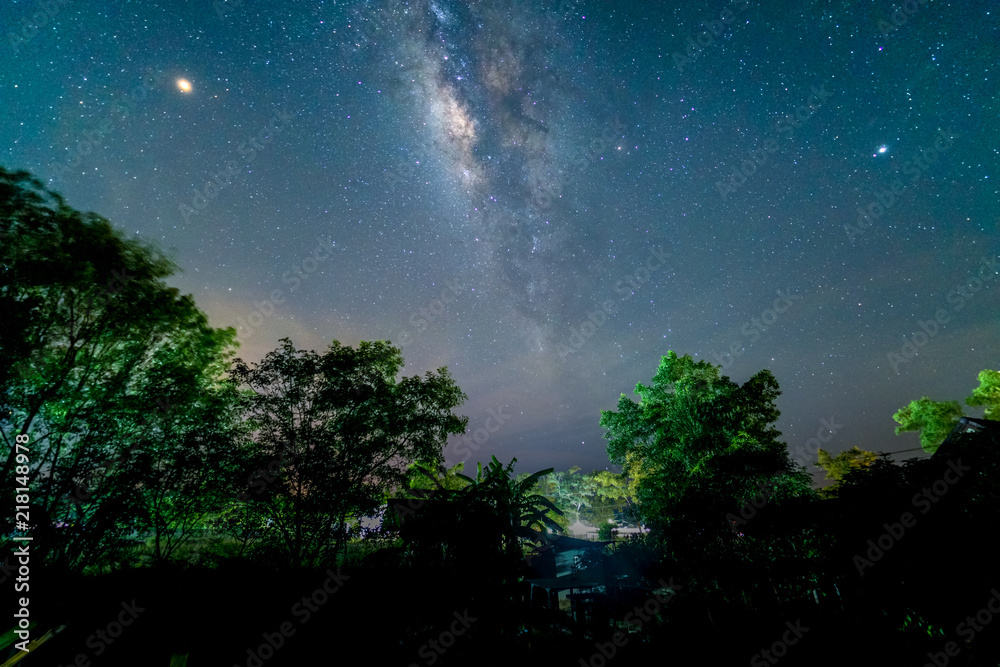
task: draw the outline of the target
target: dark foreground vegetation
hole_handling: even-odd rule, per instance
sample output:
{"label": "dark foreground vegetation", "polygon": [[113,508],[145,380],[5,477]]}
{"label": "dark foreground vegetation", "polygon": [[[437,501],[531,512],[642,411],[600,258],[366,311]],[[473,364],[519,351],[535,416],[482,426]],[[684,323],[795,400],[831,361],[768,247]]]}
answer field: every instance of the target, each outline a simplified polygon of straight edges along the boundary
{"label": "dark foreground vegetation", "polygon": [[[389,341],[333,344],[322,354],[297,349],[286,339],[257,365],[239,360],[234,329],[213,329],[191,299],[164,284],[177,267],[154,248],[125,238],[100,216],[78,212],[25,173],[0,170],[0,366],[3,473],[0,583],[4,602],[0,665],[278,666],[360,662],[379,665],[535,664],[540,665],[729,664],[997,665],[1000,658],[1000,578],[997,574],[999,371],[985,370],[965,404],[986,410],[982,420],[965,416],[960,403],[916,399],[895,415],[900,431],[917,431],[929,457],[899,463],[855,448],[836,456],[815,452],[833,484],[817,491],[776,432],[778,383],[766,369],[739,386],[709,363],[667,353],[650,383],[600,417],[616,472],[546,471],[519,475],[496,459],[472,474],[442,465],[448,436],[464,433],[468,420],[454,413],[466,398],[445,369],[401,378],[402,355]],[[568,538],[569,526],[584,520],[602,527],[598,543]],[[29,640],[16,635],[22,616]]]}

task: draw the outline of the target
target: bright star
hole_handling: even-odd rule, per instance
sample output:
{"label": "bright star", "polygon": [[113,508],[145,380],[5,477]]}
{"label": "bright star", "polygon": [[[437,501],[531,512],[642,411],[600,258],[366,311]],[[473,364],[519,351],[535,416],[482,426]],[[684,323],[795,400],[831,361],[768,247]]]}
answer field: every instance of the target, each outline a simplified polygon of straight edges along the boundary
{"label": "bright star", "polygon": [[878,148],[878,154],[884,154],[888,150],[887,146],[882,146]]}

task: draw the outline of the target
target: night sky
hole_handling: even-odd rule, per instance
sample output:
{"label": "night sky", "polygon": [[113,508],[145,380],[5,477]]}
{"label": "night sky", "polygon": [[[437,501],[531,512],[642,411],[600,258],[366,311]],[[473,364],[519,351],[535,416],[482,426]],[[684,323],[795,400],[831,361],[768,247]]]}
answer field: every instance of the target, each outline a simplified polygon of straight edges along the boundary
{"label": "night sky", "polygon": [[965,399],[983,368],[998,368],[1000,284],[1000,8],[988,0],[774,2],[377,0],[373,2],[6,2],[0,9],[0,165],[33,172],[77,209],[98,211],[125,231],[164,247],[184,271],[170,282],[195,298],[216,327],[239,327],[242,358],[255,362],[289,336],[298,348],[323,351],[331,341],[389,340],[403,348],[408,376],[446,365],[470,399],[458,410],[469,417],[468,447],[446,449],[447,462],[518,458],[518,470],[607,467],[599,412],[650,379],[667,350],[711,361],[738,383],[767,367],[782,386],[780,427],[795,459],[815,462],[806,440],[821,433],[831,453],[855,446],[888,452],[918,448],[917,435],[894,436],[892,414],[914,398]]}

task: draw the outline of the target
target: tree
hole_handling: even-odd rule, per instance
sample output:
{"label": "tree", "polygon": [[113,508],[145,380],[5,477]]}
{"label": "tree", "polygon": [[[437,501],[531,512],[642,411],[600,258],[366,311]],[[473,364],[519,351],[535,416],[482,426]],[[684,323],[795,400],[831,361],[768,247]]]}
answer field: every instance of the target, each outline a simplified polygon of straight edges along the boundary
{"label": "tree", "polygon": [[832,479],[835,483],[825,488],[822,494],[826,497],[831,497],[845,477],[849,472],[867,469],[880,458],[876,453],[860,449],[856,446],[833,457],[822,449],[818,449],[818,466],[826,471],[826,479]]}
{"label": "tree", "polygon": [[[191,299],[164,282],[178,267],[154,247],[126,237],[100,215],[76,211],[26,172],[11,172],[0,168],[0,262],[3,272],[0,299],[5,324],[0,329],[0,380],[3,384],[0,432],[7,448],[2,465],[3,479],[10,479],[14,460],[14,435],[28,436],[32,453],[28,480],[32,498],[31,517],[36,529],[36,555],[75,568],[124,555],[132,545],[129,536],[147,528],[149,516],[140,488],[160,482],[136,477],[132,459],[190,412],[193,393],[169,410],[156,410],[167,403],[171,386],[204,384],[212,366],[235,345],[235,329],[213,329]],[[189,362],[173,365],[170,377],[161,368],[184,346],[195,346]]]}
{"label": "tree", "polygon": [[470,483],[463,478],[464,462],[460,462],[450,468],[440,471],[436,474],[426,466],[420,463],[413,463],[410,468],[411,475],[407,488],[431,490],[437,489],[460,490]]}
{"label": "tree", "polygon": [[593,472],[591,476],[595,484],[595,493],[599,501],[608,502],[616,502],[621,504],[621,509],[630,520],[635,518],[635,504],[630,490],[630,481],[625,473],[620,474],[607,470]]}
{"label": "tree", "polygon": [[544,494],[551,498],[556,506],[560,508],[563,514],[569,515],[574,523],[579,522],[581,509],[593,501],[596,485],[591,477],[580,473],[581,469],[577,465],[566,471],[554,472],[547,475],[539,482],[544,488]]}
{"label": "tree", "polygon": [[984,406],[985,410],[984,417],[990,420],[1000,420],[1000,371],[986,369],[980,372],[978,377],[980,384],[966,400],[966,404],[972,407]]}
{"label": "tree", "polygon": [[[934,453],[952,431],[964,414],[958,401],[934,401],[925,396],[917,400],[911,401],[909,405],[896,412],[892,417],[900,424],[895,428],[896,435],[909,431],[919,431],[921,448],[930,453]],[[985,408],[984,417],[989,420],[1000,420],[1000,371],[985,369],[978,374],[980,385],[964,400],[967,406]]]}
{"label": "tree", "polygon": [[774,425],[779,413],[773,402],[781,394],[772,373],[760,370],[743,385],[735,384],[712,364],[670,352],[662,360],[650,386],[637,385],[638,403],[622,394],[616,411],[603,411],[600,423],[606,430],[609,460],[624,467],[623,472],[630,476],[640,518],[658,533],[672,537],[673,548],[700,549],[727,537],[724,516],[766,486],[773,501],[810,491],[808,476],[793,465]]}
{"label": "tree", "polygon": [[954,428],[963,414],[960,404],[956,401],[935,401],[925,396],[914,401],[894,414],[893,419],[899,423],[895,430],[896,435],[909,431],[919,432],[921,446],[927,453],[933,453],[940,445]]}
{"label": "tree", "polygon": [[237,496],[237,472],[241,463],[237,446],[245,436],[245,425],[239,420],[237,387],[225,377],[232,353],[209,340],[186,340],[180,346],[158,349],[155,370],[143,377],[142,393],[163,397],[169,412],[153,414],[156,425],[151,434],[135,432],[132,442],[142,444],[130,458],[129,466],[145,511],[145,523],[153,532],[153,555],[158,561],[166,560],[207,525],[209,519],[228,507]]}
{"label": "tree", "polygon": [[244,497],[272,522],[264,542],[295,566],[334,562],[347,537],[347,518],[373,515],[391,493],[407,487],[410,463],[421,461],[437,466],[443,462],[443,447],[449,434],[463,432],[468,420],[450,413],[466,399],[445,368],[419,376],[396,379],[403,360],[399,349],[384,341],[363,342],[355,349],[335,341],[324,355],[296,350],[288,339],[252,368],[237,358],[231,376],[238,385],[246,388],[243,406],[253,434],[248,449],[250,487]]}

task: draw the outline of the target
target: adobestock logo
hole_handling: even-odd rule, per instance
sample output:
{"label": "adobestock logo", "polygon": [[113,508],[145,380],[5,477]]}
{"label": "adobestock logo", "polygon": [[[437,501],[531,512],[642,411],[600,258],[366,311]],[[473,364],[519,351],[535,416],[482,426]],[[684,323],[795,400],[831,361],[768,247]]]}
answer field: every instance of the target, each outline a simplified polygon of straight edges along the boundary
{"label": "adobestock logo", "polygon": [[[876,193],[875,200],[864,207],[857,206],[858,217],[855,225],[845,224],[844,228],[850,241],[863,232],[870,228],[875,221],[889,210],[905,191],[907,186],[900,179],[894,179],[890,188]],[[903,165],[902,173],[910,177],[910,184],[916,184],[925,172],[937,161],[941,155],[952,147],[955,139],[961,136],[950,127],[946,130],[940,130],[932,148],[920,147],[912,154],[912,158]]]}
{"label": "adobestock logo", "polygon": [[[331,596],[338,592],[351,577],[342,573],[339,565],[336,572],[331,569],[326,570],[326,580],[308,595],[303,597],[291,607],[290,612],[298,621],[300,625],[306,624],[328,601]],[[294,635],[297,630],[289,620],[279,624],[278,631],[261,633],[263,641],[256,649],[250,648],[246,649],[247,658],[243,664],[247,667],[262,667],[264,663],[276,654],[288,639]],[[237,663],[232,667],[243,667]]]}
{"label": "adobestock logo", "polygon": [[[447,649],[454,645],[456,638],[462,636],[478,618],[471,616],[467,608],[463,613],[453,612],[455,620],[451,622],[449,629],[442,631],[437,638],[422,645],[418,651],[418,656],[424,659],[426,666],[434,665]],[[419,667],[418,663],[411,663],[410,667]]]}
{"label": "adobestock logo", "polygon": [[[444,280],[445,287],[440,292],[439,297],[431,300],[428,305],[413,312],[408,319],[409,324],[415,328],[417,333],[421,333],[431,325],[434,321],[445,313],[448,304],[452,303],[468,288],[454,280]],[[403,330],[399,336],[399,343],[401,348],[405,348],[413,342],[413,338],[408,330]]]}
{"label": "adobestock logo", "polygon": [[[770,137],[762,142],[762,147],[750,151],[749,156],[737,165],[732,165],[732,171],[727,182],[723,181],[716,181],[716,187],[723,201],[727,200],[728,196],[733,193],[763,166],[768,163],[768,153],[775,153],[780,149],[776,140]],[[793,112],[786,115],[775,122],[774,131],[778,134],[790,134],[796,129],[804,125],[807,120],[820,109],[833,94],[825,89],[825,83],[818,88],[812,85],[810,95],[804,103],[796,107]]]}
{"label": "adobestock logo", "polygon": [[[599,304],[596,308],[587,313],[587,320],[583,321],[578,327],[570,327],[570,335],[567,341],[558,343],[557,348],[560,358],[564,358],[573,352],[579,350],[596,332],[606,322],[608,317],[613,314],[618,305],[615,301],[608,299]],[[645,262],[631,275],[616,283],[614,290],[617,294],[624,295],[623,302],[631,299],[639,288],[650,280],[654,271],[658,270],[665,264],[665,260],[673,255],[658,248],[653,248]]]}
{"label": "adobestock logo", "polygon": [[[248,340],[259,327],[276,312],[276,306],[284,304],[286,300],[286,296],[283,290],[279,288],[271,291],[268,299],[253,302],[253,309],[245,318],[237,318],[238,331],[237,338],[241,341]],[[321,262],[332,256],[335,246],[335,242],[325,239],[320,239],[310,255],[295,265],[282,276],[282,282],[289,285],[289,293],[294,292],[310,275],[318,270]]]}
{"label": "adobestock logo", "polygon": [[804,459],[807,463],[815,461],[819,450],[823,444],[828,443],[839,430],[844,428],[844,426],[835,422],[835,417],[831,416],[829,420],[824,418],[820,419],[820,425],[815,436],[808,439],[804,445],[797,446],[796,451],[796,455],[802,455]]}
{"label": "adobestock logo", "polygon": [[591,140],[586,148],[579,151],[570,157],[568,168],[547,183],[537,176],[531,179],[528,201],[541,212],[547,211],[557,198],[561,197],[565,186],[569,185],[573,177],[580,175],[586,170],[588,166],[600,157],[602,153],[617,142],[622,141],[627,126],[616,116],[612,124],[602,130],[600,136]]}
{"label": "adobestock logo", "polygon": [[[859,574],[863,577],[866,569],[874,565],[904,536],[906,529],[911,528],[916,524],[916,516],[910,512],[903,512],[895,524],[883,523],[884,532],[877,539],[869,539],[867,543],[868,548],[864,555],[867,559],[858,554],[851,559]],[[921,515],[925,514],[948,493],[949,489],[960,481],[965,474],[973,468],[964,466],[960,458],[955,461],[948,460],[948,469],[928,487],[924,487],[911,498],[912,507],[920,509]]]}
{"label": "adobestock logo", "polygon": [[701,22],[706,29],[700,32],[689,34],[686,39],[686,47],[683,54],[676,51],[672,53],[672,59],[679,73],[683,73],[684,68],[701,56],[705,49],[713,45],[718,37],[722,35],[735,20],[738,15],[748,9],[751,3],[747,0],[732,0],[733,9],[724,9],[719,13],[719,18]]}
{"label": "adobestock logo", "polygon": [[[743,324],[740,331],[743,336],[750,338],[751,344],[757,341],[762,333],[777,322],[779,314],[785,313],[795,300],[801,300],[801,296],[797,294],[792,294],[789,287],[783,291],[779,289],[776,291],[777,297],[770,308],[764,309],[758,317],[754,317]],[[710,354],[724,369],[728,369],[734,362],[736,357],[741,356],[745,351],[742,340],[738,340],[731,343],[725,356],[711,350]]]}
{"label": "adobestock logo", "polygon": [[730,513],[726,515],[726,522],[734,534],[740,536],[739,527],[747,524],[749,520],[755,517],[758,511],[765,506],[777,491],[777,487],[769,483],[775,478],[781,475],[782,471],[774,471],[769,479],[764,479],[757,483],[759,493],[744,501],[740,510],[740,516]]}
{"label": "adobestock logo", "polygon": [[930,0],[906,0],[903,4],[890,15],[890,21],[879,20],[877,26],[884,37],[889,36],[893,31],[897,30],[908,22],[910,16],[916,14],[920,7],[926,4]]}
{"label": "adobestock logo", "polygon": [[774,642],[769,649],[762,650],[753,656],[750,661],[752,667],[765,667],[776,664],[780,658],[784,657],[788,653],[789,647],[795,645],[810,628],[803,626],[800,619],[793,624],[789,621],[785,621],[787,629],[783,634],[781,639]]}
{"label": "adobestock logo", "polygon": [[[461,436],[461,441],[455,446],[455,453],[463,458],[458,462],[465,462],[475,452],[490,439],[490,436],[498,431],[511,416],[503,413],[503,408],[499,407],[495,410],[491,409],[487,411],[489,415],[483,422],[483,426]],[[453,467],[454,463],[447,463],[448,467]]]}
{"label": "adobestock logo", "polygon": [[[900,365],[908,362],[917,356],[919,349],[928,345],[931,339],[935,337],[942,326],[950,321],[952,317],[945,308],[939,308],[934,314],[933,318],[916,322],[921,331],[916,331],[908,338],[904,336],[904,342],[898,351],[887,353],[887,360],[898,375]],[[992,282],[1000,272],[1000,257],[995,256],[991,257],[981,257],[979,269],[972,272],[963,284],[957,286],[946,294],[946,302],[952,306],[955,312],[961,311],[969,300]]]}
{"label": "adobestock logo", "polygon": [[[637,606],[624,617],[624,622],[628,625],[635,623],[641,628],[643,624],[652,621],[662,606],[665,606],[675,598],[677,593],[683,586],[673,583],[672,576],[669,583],[660,578],[659,582],[660,586],[668,591],[669,596],[661,595],[659,591],[653,591],[653,598],[649,599],[641,606]],[[592,654],[588,660],[579,659],[580,667],[603,667],[616,656],[618,649],[623,647],[629,642],[629,635],[621,631],[616,631],[612,636],[612,641],[606,642],[595,642],[596,651]]]}
{"label": "adobestock logo", "polygon": [[[226,161],[225,169],[211,175],[211,179],[200,189],[196,187],[190,206],[184,203],[179,204],[179,211],[184,224],[189,224],[192,215],[200,215],[207,209],[208,203],[218,197],[219,193],[233,184],[233,179],[246,176],[239,168],[239,161],[231,159]],[[239,143],[237,149],[246,165],[250,165],[261,151],[274,140],[276,134],[280,134],[295,116],[283,110],[278,110],[256,135],[251,135],[247,140]]]}
{"label": "adobestock logo", "polygon": [[69,0],[43,0],[37,3],[39,10],[30,16],[22,16],[20,23],[20,29],[17,33],[10,29],[7,33],[8,44],[16,55],[21,46],[29,42],[46,26],[57,16],[61,8],[69,2]]}

